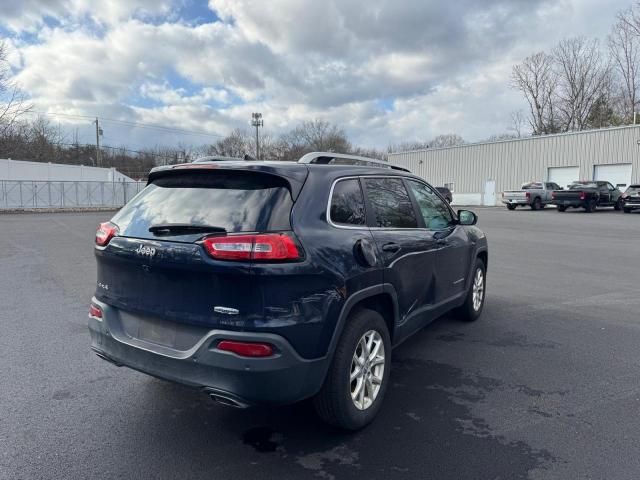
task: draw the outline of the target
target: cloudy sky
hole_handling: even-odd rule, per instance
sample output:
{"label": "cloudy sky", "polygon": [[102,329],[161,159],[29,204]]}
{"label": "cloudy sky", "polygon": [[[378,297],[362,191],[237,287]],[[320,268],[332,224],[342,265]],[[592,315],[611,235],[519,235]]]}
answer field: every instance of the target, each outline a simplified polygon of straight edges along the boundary
{"label": "cloudy sky", "polygon": [[[511,66],[529,53],[550,48],[564,36],[587,35],[605,39],[617,11],[630,6],[631,0],[441,0],[185,0],[0,0],[0,38],[7,40],[15,78],[30,97],[36,111],[100,117],[174,127],[213,134],[225,134],[235,127],[246,127],[252,111],[263,112],[266,130],[278,133],[305,119],[322,118],[343,126],[358,145],[384,147],[389,143],[430,138],[442,133],[458,133],[471,142],[508,130],[511,112],[526,107],[519,94],[508,87]],[[216,138],[128,126],[104,121],[104,144],[134,147],[179,142],[200,144]],[[91,120],[60,116],[50,117],[67,129],[77,127],[81,141],[92,142]]]}

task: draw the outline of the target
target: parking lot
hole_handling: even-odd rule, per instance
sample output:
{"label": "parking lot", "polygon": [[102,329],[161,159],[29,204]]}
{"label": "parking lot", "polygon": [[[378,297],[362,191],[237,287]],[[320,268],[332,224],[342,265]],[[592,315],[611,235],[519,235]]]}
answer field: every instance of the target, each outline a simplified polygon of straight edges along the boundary
{"label": "parking lot", "polygon": [[209,479],[288,478],[485,478],[605,478],[610,479],[637,478],[640,467],[640,296],[637,289],[640,284],[640,215],[603,211],[593,213],[494,209],[476,209],[490,243],[488,297],[483,317],[475,324],[464,324],[444,316],[394,351],[392,381],[381,416],[369,427],[357,434],[345,434],[321,424],[307,403],[286,408],[238,410],[218,406],[203,394],[108,364],[91,353],[85,315],[96,282],[92,240],[97,224],[112,213],[0,214],[0,478],[111,478],[205,478]]}

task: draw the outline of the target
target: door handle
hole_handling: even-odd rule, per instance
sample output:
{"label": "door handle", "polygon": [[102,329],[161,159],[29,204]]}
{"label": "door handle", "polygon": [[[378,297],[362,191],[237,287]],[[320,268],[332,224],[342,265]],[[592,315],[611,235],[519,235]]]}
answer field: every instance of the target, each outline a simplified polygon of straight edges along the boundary
{"label": "door handle", "polygon": [[382,250],[386,252],[396,252],[400,249],[400,245],[399,245],[395,243],[388,243],[384,245],[383,244]]}

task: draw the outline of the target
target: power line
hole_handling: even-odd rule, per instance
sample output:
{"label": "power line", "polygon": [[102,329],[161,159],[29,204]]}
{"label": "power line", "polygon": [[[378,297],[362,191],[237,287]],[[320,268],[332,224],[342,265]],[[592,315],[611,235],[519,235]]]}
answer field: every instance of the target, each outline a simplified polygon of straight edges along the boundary
{"label": "power line", "polygon": [[[100,145],[100,148],[103,149],[117,150],[133,153],[169,159],[175,159],[175,156],[171,155],[167,155],[158,153],[155,153],[151,151],[147,151],[135,150],[123,147],[116,147],[105,145]],[[65,146],[78,147],[95,148],[95,144],[69,143],[65,143],[61,142],[54,145],[61,145]]]}
{"label": "power line", "polygon": [[[224,138],[224,135],[210,133],[198,131],[182,129],[160,125],[156,125],[139,122],[136,122],[99,117],[100,121],[126,125],[129,126],[133,126],[141,128],[154,129],[162,131],[176,132],[189,135],[204,136],[219,138]],[[69,114],[58,112],[53,112],[33,111],[33,110],[28,113],[43,115],[56,116],[83,119],[90,119],[94,121],[96,117],[87,115],[73,114]]]}

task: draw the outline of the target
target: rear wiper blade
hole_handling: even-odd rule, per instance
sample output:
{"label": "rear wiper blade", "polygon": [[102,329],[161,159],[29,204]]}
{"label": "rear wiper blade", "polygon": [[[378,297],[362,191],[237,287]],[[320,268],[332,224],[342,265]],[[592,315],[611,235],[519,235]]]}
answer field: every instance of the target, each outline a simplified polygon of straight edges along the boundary
{"label": "rear wiper blade", "polygon": [[160,224],[149,227],[148,231],[157,234],[173,234],[186,233],[184,234],[193,233],[206,233],[210,232],[215,233],[227,233],[226,229],[222,227],[210,225],[194,224],[180,224],[175,223],[171,224]]}

